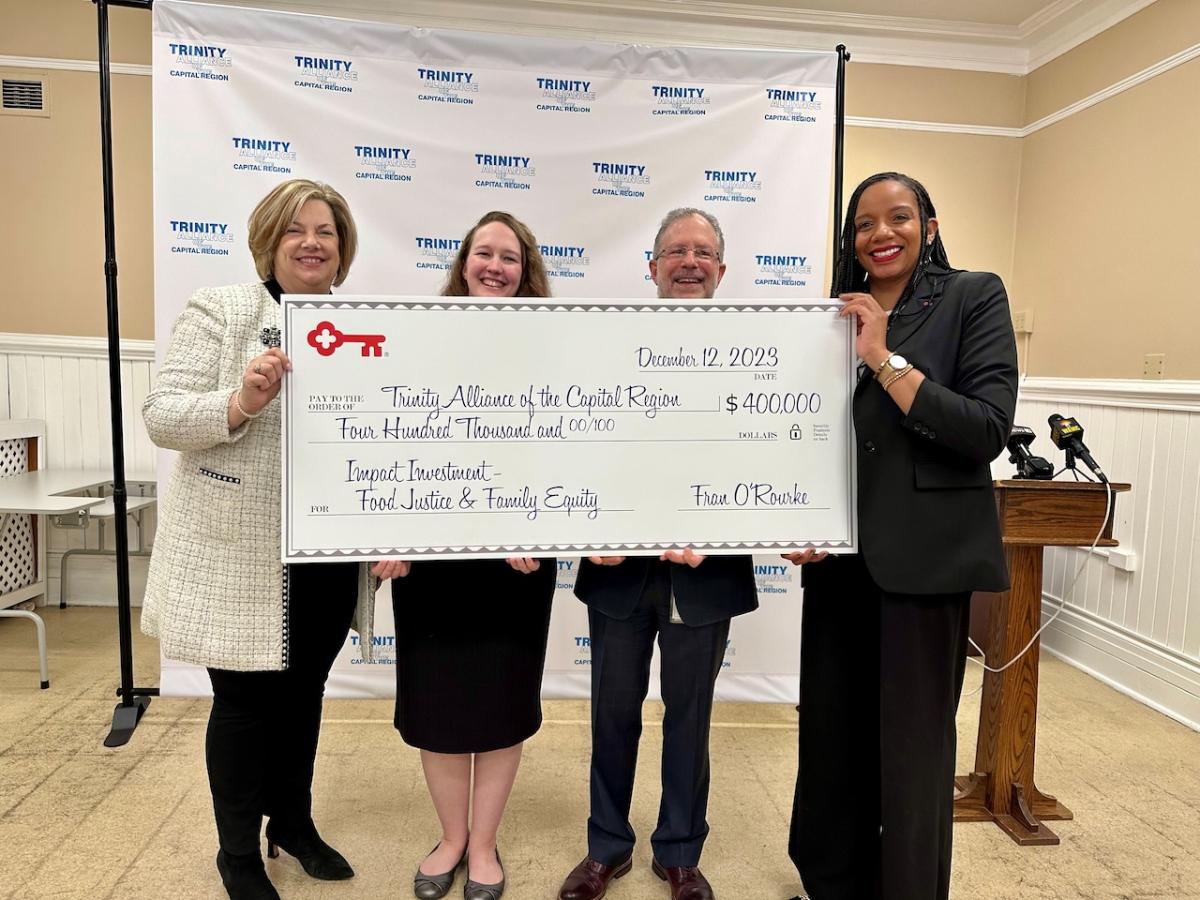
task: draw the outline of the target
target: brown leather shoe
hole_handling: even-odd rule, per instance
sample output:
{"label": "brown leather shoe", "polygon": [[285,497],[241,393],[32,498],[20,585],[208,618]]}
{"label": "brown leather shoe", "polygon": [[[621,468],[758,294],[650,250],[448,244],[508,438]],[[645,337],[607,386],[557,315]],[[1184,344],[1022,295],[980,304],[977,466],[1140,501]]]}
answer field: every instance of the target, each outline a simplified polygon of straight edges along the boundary
{"label": "brown leather shoe", "polygon": [[588,856],[573,869],[564,882],[558,894],[559,900],[598,900],[604,898],[609,882],[626,874],[632,869],[632,855],[624,861],[613,866],[607,866]]}
{"label": "brown leather shoe", "polygon": [[715,900],[715,895],[710,884],[698,868],[694,866],[663,867],[656,858],[652,860],[652,870],[661,879],[669,883],[672,900]]}

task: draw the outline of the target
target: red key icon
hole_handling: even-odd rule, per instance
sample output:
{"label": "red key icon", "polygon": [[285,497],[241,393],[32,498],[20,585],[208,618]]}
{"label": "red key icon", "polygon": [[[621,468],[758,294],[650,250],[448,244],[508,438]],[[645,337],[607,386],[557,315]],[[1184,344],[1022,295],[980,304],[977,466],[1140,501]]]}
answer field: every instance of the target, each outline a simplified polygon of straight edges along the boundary
{"label": "red key icon", "polygon": [[373,356],[378,357],[382,356],[382,346],[387,336],[381,334],[365,335],[344,334],[328,321],[321,321],[307,336],[308,343],[322,356],[331,356],[339,346],[348,343],[359,343],[363,345],[361,355],[365,357]]}

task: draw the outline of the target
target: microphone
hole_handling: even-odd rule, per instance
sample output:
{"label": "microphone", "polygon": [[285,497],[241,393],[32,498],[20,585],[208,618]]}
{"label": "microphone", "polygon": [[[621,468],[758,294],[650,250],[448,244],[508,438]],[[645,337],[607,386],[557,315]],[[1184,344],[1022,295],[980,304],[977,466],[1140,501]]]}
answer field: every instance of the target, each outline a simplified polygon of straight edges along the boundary
{"label": "microphone", "polygon": [[1074,458],[1078,457],[1093,471],[1101,482],[1108,483],[1108,478],[1092,457],[1083,441],[1084,429],[1075,419],[1054,413],[1050,415],[1047,421],[1051,428],[1051,438],[1057,448],[1066,451],[1067,467],[1074,468]]}
{"label": "microphone", "polygon": [[1017,465],[1017,478],[1024,479],[1049,480],[1053,478],[1053,465],[1047,460],[1038,456],[1033,456],[1029,448],[1035,436],[1035,432],[1030,428],[1018,425],[1013,425],[1006,447],[1010,451],[1009,462]]}

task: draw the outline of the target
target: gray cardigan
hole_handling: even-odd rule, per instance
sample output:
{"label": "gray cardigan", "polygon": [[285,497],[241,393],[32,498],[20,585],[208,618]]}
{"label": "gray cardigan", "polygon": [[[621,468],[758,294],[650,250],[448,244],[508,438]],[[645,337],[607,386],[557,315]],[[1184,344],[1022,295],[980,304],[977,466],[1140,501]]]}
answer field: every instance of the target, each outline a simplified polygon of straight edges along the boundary
{"label": "gray cardigan", "polygon": [[[250,283],[197,291],[177,321],[154,387],[142,405],[148,434],[157,446],[180,451],[159,514],[141,620],[142,631],[159,639],[166,657],[209,667],[244,671],[285,669],[288,664],[286,613],[288,601],[281,561],[280,403],[272,401],[259,417],[230,432],[226,405],[249,360],[263,351],[262,330],[279,327],[279,306],[262,284]],[[360,566],[356,623],[364,658],[370,658],[375,590],[378,584],[365,563]]]}

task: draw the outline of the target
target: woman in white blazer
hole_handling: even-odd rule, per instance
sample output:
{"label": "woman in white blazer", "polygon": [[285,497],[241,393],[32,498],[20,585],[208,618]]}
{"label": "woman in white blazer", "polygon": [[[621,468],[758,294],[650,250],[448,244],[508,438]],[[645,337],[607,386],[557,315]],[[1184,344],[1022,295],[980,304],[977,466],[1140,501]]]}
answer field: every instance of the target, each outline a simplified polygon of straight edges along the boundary
{"label": "woman in white blazer", "polygon": [[294,855],[312,878],[338,880],[354,875],[345,858],[321,839],[311,818],[311,788],[325,681],[354,618],[368,653],[376,580],[407,572],[407,562],[335,563],[280,565],[280,410],[275,401],[290,363],[278,346],[279,298],[282,293],[325,294],[345,280],[356,250],[356,229],[344,197],[327,185],[295,178],[277,186],[255,207],[248,222],[248,242],[261,281],[198,291],[177,320],[168,350],[142,410],[148,431],[157,446],[180,451],[161,508],[141,620],[142,630],[160,640],[164,656],[207,667],[215,696],[207,730],[206,757],[219,841],[217,867],[230,898],[277,898],[261,857],[260,831],[265,814],[269,855],[277,856],[277,846]]}

